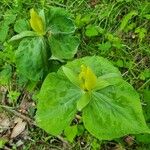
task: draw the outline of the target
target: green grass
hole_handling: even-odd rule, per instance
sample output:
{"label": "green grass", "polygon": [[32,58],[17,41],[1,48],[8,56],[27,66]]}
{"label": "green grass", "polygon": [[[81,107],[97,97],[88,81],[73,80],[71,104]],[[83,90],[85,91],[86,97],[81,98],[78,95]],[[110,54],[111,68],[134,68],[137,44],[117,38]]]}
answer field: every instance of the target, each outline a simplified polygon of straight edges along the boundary
{"label": "green grass", "polygon": [[[12,47],[7,41],[15,34],[13,26],[16,19],[24,17],[29,18],[29,14],[28,12],[30,8],[43,8],[48,9],[49,6],[56,6],[64,8],[71,13],[77,27],[76,34],[80,39],[81,43],[78,49],[78,52],[74,58],[77,58],[89,55],[98,55],[109,59],[121,72],[124,79],[133,85],[136,90],[140,93],[142,103],[145,117],[148,124],[150,125],[150,113],[149,109],[150,105],[150,42],[150,2],[147,0],[100,0],[45,0],[37,2],[38,1],[25,0],[21,1],[17,0],[9,1],[11,0],[2,0],[0,3],[0,74],[4,78],[0,79],[0,83],[9,91],[17,91],[22,92],[26,90],[23,80],[19,81],[16,72],[14,53],[16,47]],[[150,140],[146,143],[143,136],[142,141],[139,136],[135,138],[131,146],[126,142],[124,142],[124,138],[117,139],[113,141],[99,141],[94,138],[85,131],[84,130],[82,135],[77,136],[73,143],[69,143],[70,148],[74,150],[83,149],[93,149],[95,150],[101,148],[106,150],[116,146],[122,150],[123,148],[128,149],[146,150],[150,149]],[[37,127],[33,126],[29,126],[29,135],[32,140],[25,140],[25,143],[22,149],[35,149],[39,150],[48,149],[68,149],[67,145],[60,139],[49,135]],[[17,101],[9,104],[9,105],[17,108],[22,99],[18,99]],[[35,91],[30,92],[34,95],[40,89],[41,83],[40,82]],[[32,119],[35,115],[31,115]],[[15,148],[15,141],[13,144]]]}

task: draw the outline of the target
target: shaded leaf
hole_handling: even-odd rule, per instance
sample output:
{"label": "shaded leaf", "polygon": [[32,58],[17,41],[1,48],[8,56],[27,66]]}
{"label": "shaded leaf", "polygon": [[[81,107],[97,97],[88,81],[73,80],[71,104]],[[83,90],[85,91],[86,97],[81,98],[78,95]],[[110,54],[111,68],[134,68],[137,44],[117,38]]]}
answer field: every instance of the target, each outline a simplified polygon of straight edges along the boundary
{"label": "shaded leaf", "polygon": [[47,30],[51,32],[53,33],[51,34],[61,34],[59,33],[68,34],[73,33],[75,30],[75,26],[68,13],[63,9],[62,8],[50,7],[50,8],[46,15],[47,17],[46,16],[47,20]]}
{"label": "shaded leaf", "polygon": [[30,31],[24,31],[12,37],[9,41],[9,42],[21,39],[25,37],[33,37],[31,36],[35,37],[33,36],[38,36],[36,32]]}
{"label": "shaded leaf", "polygon": [[69,59],[73,58],[73,57],[77,51],[77,50],[79,43],[79,39],[76,37],[69,35],[53,35],[47,40],[49,40],[49,44],[51,49],[52,55],[52,57],[62,60],[60,59]]}
{"label": "shaded leaf", "polygon": [[44,74],[47,70],[47,63],[48,59],[47,56],[45,42],[44,44],[43,38],[37,37],[33,37],[35,38],[26,38],[21,41],[18,48],[16,52],[16,63],[19,74],[20,74],[30,80],[36,81],[43,77]]}
{"label": "shaded leaf", "polygon": [[7,24],[3,24],[0,28],[0,41],[3,42],[4,42],[7,37],[9,29],[9,26]]}
{"label": "shaded leaf", "polygon": [[14,25],[14,28],[15,32],[20,33],[24,31],[28,31],[30,29],[29,26],[28,21],[25,19],[20,19],[16,21]]}

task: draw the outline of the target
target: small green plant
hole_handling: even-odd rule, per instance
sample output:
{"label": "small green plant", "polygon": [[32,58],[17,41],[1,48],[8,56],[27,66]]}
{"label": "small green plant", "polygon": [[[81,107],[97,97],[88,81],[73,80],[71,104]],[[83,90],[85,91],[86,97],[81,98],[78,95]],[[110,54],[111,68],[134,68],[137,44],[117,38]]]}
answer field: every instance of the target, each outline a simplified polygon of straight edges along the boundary
{"label": "small green plant", "polygon": [[15,104],[16,103],[18,98],[20,94],[20,92],[14,91],[10,90],[12,91],[9,91],[8,95],[9,101],[9,103]]}
{"label": "small green plant", "polygon": [[[23,76],[32,81],[37,81],[44,76],[49,69],[50,63],[49,59],[53,59],[62,61],[67,59],[71,59],[77,51],[78,45],[79,45],[79,41],[77,37],[73,36],[74,30],[75,32],[75,28],[74,24],[70,18],[70,15],[64,10],[60,8],[50,7],[47,11],[41,10],[38,13],[33,9],[30,10],[30,17],[29,24],[27,20],[23,20],[23,19],[16,21],[16,23],[14,27],[15,31],[19,33],[19,34],[14,36],[9,40],[12,41],[21,40],[19,44],[18,48],[15,53],[16,59],[16,63],[17,71]],[[33,31],[30,30],[32,29]]]}
{"label": "small green plant", "polygon": [[101,140],[109,140],[123,136],[129,134],[150,133],[150,131],[147,126],[144,119],[141,106],[139,97],[137,93],[130,84],[123,80],[121,75],[117,68],[116,68],[107,60],[101,57],[95,56],[91,57],[86,57],[72,61],[63,66],[56,72],[50,73],[46,78],[43,84],[40,92],[38,96],[38,101],[36,117],[37,124],[43,129],[49,133],[53,135],[57,135],[70,126],[76,114],[76,113],[80,112],[85,128],[93,135],[97,138]]}

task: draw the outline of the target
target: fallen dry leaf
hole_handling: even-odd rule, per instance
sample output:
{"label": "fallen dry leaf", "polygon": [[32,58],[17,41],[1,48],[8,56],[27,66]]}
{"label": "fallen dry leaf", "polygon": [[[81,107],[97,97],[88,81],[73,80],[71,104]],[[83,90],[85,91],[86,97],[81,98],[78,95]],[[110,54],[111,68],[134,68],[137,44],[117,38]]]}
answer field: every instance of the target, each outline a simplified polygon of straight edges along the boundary
{"label": "fallen dry leaf", "polygon": [[3,131],[8,129],[10,125],[10,121],[8,116],[4,113],[0,113],[0,133],[3,132]]}
{"label": "fallen dry leaf", "polygon": [[11,138],[15,138],[16,137],[24,131],[27,123],[22,120],[24,119],[18,118],[16,120],[15,118],[15,123],[17,123],[13,129],[11,134]]}

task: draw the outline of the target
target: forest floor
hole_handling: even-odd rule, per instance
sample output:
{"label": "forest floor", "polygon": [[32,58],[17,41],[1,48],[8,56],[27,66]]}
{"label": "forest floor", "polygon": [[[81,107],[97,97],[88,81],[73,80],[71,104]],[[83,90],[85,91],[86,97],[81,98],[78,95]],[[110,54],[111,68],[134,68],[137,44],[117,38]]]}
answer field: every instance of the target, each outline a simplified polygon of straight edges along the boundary
{"label": "forest floor", "polygon": [[15,34],[14,25],[17,19],[24,17],[29,18],[29,11],[32,7],[38,9],[43,8],[47,9],[49,5],[59,7],[66,9],[71,15],[76,27],[75,35],[79,37],[80,43],[76,57],[92,56],[94,55],[101,56],[108,59],[122,73],[122,77],[133,86],[140,95],[142,107],[147,124],[150,126],[150,47],[150,2],[147,0],[72,0],[42,0],[38,2],[35,0],[21,0],[23,1],[15,0],[1,0],[0,5],[0,82],[0,148],[7,150],[13,149],[14,150],[29,150],[50,150],[48,149],[57,150],[91,150],[89,149],[98,150],[133,150],[131,149],[140,150],[150,150],[150,135],[145,134],[139,135],[130,135],[110,141],[102,141],[98,140],[91,135],[81,126],[81,133],[74,138],[73,142],[69,142],[63,135],[55,137],[47,133],[36,125],[34,117],[36,110],[36,94],[40,90],[41,82],[32,90],[28,90],[25,84],[19,83],[22,81],[18,81],[14,57],[14,51],[8,41]]}

